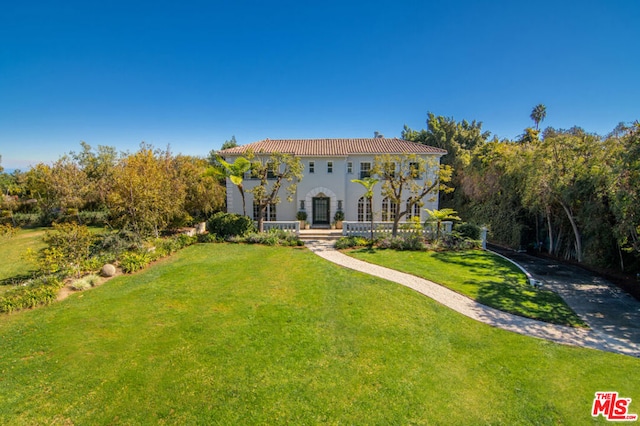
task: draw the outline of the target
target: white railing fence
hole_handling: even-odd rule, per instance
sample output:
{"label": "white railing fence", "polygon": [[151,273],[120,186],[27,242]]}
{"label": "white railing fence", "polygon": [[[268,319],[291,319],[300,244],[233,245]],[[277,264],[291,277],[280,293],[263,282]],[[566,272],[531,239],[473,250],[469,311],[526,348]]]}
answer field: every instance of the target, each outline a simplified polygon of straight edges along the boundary
{"label": "white railing fence", "polygon": [[[299,235],[300,233],[300,222],[296,220],[296,221],[263,221],[264,232],[268,231],[272,229],[277,229],[289,232],[293,232]],[[256,226],[257,228],[257,221]]]}
{"label": "white railing fence", "polygon": [[[369,237],[371,234],[371,222],[359,222],[345,221],[343,224],[343,236],[356,236]],[[412,222],[400,222],[398,228],[398,234],[421,233],[431,236],[436,233],[436,224],[427,227],[419,226]],[[387,222],[373,221],[374,238],[392,233],[393,222]],[[450,233],[452,230],[453,222],[447,221],[441,223],[440,233]]]}

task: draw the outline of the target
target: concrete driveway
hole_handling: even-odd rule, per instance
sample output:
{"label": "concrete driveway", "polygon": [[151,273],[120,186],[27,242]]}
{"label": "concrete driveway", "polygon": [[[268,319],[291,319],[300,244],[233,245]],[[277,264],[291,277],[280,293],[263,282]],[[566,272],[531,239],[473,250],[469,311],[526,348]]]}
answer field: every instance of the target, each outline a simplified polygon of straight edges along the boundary
{"label": "concrete driveway", "polygon": [[608,281],[582,268],[499,248],[491,245],[490,250],[495,251],[511,259],[522,266],[536,279],[542,282],[544,287],[558,293],[575,312],[596,332],[605,339],[612,338],[640,348],[640,302],[627,293]]}

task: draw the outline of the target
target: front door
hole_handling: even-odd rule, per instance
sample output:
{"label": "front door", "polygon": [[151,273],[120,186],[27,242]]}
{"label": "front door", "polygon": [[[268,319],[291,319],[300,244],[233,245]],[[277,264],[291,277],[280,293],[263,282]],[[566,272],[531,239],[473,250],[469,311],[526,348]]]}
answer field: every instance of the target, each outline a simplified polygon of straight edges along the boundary
{"label": "front door", "polygon": [[313,210],[312,214],[313,218],[313,225],[327,225],[331,223],[329,218],[330,214],[330,198],[326,197],[315,197],[312,199],[313,205]]}

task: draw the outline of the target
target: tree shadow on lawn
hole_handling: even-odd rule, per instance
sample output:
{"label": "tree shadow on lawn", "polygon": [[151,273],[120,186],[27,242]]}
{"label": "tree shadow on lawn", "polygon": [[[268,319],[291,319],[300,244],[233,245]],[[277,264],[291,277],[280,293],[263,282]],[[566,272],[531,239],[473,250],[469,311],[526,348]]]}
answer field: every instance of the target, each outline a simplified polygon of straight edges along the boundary
{"label": "tree shadow on lawn", "polygon": [[489,269],[492,275],[496,275],[504,277],[514,277],[515,280],[520,275],[524,276],[521,271],[515,271],[511,263],[501,258],[495,256],[489,255],[485,251],[478,250],[474,251],[469,251],[457,252],[453,251],[435,252],[432,257],[440,262],[454,264],[464,267],[470,271],[479,274],[485,274]]}
{"label": "tree shadow on lawn", "polygon": [[442,262],[459,265],[481,276],[486,276],[489,271],[493,279],[466,280],[463,285],[473,286],[477,288],[476,302],[510,313],[555,324],[582,327],[587,326],[564,301],[561,297],[552,291],[532,288],[523,273],[519,270],[515,270],[511,263],[501,258],[479,251],[477,252],[439,252],[434,254],[434,258]]}
{"label": "tree shadow on lawn", "polygon": [[489,281],[470,283],[478,286],[478,293],[476,301],[485,305],[507,312],[521,316],[555,324],[576,327],[583,327],[587,326],[558,295],[550,291],[530,288],[512,279],[506,279],[503,283]]}

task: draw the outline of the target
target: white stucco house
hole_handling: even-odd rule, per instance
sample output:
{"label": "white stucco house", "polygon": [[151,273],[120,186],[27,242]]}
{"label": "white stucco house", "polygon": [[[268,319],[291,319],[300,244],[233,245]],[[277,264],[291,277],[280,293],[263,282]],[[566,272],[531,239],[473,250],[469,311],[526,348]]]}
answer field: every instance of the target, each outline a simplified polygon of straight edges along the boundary
{"label": "white stucco house", "polygon": [[[289,154],[300,158],[304,168],[302,180],[297,184],[297,190],[292,202],[287,202],[284,187],[280,191],[281,203],[268,209],[266,221],[289,221],[296,220],[297,211],[307,212],[307,221],[314,227],[325,227],[332,222],[336,211],[340,210],[344,213],[345,221],[358,221],[363,222],[369,220],[368,204],[363,196],[365,190],[363,186],[351,180],[368,176],[376,156],[386,154],[394,155],[415,154],[425,159],[430,159],[435,168],[439,167],[441,157],[446,154],[446,150],[395,138],[376,137],[376,138],[331,139],[296,139],[282,140],[268,139],[220,151],[219,154],[229,162],[234,162],[236,158],[251,150],[256,156],[266,156],[275,152]],[[389,200],[381,196],[381,183],[375,186],[373,202],[374,220],[389,221]],[[227,178],[227,212],[243,214],[242,198],[237,187]],[[247,213],[257,220],[258,213],[253,202],[252,194],[246,191],[257,183],[247,172],[243,185],[245,189]],[[423,208],[438,209],[438,196],[425,197],[423,207],[414,209],[412,214],[420,217],[421,222],[427,218]],[[437,170],[431,170],[426,173],[434,175]]]}

